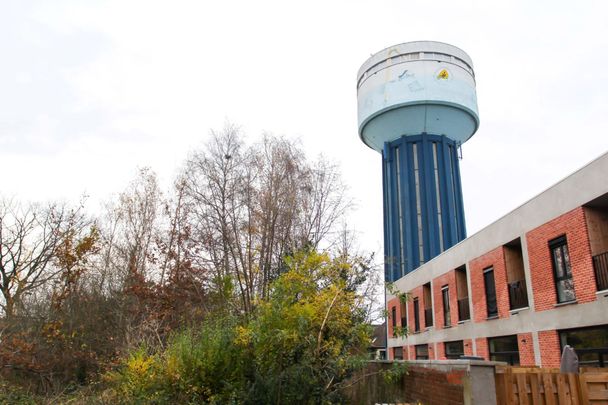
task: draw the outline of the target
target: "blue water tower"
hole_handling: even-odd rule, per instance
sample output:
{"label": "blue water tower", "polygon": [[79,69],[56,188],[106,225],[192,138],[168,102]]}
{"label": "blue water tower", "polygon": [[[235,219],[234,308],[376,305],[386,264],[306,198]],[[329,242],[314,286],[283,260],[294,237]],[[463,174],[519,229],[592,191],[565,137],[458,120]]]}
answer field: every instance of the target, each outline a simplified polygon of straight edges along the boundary
{"label": "blue water tower", "polygon": [[364,143],[382,154],[384,214],[385,281],[395,281],[465,238],[466,234],[459,166],[459,152],[461,144],[468,140],[478,129],[479,123],[473,66],[471,58],[462,50],[449,44],[429,41],[416,41],[389,47],[371,56],[360,68],[357,83],[359,135]]}

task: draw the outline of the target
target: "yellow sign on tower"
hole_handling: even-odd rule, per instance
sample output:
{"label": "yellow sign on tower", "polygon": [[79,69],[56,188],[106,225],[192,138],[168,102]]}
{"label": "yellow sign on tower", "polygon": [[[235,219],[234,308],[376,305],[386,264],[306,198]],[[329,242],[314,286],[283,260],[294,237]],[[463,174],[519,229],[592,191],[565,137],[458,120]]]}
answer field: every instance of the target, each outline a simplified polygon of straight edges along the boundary
{"label": "yellow sign on tower", "polygon": [[441,79],[445,80],[449,79],[449,71],[448,73],[447,69],[442,69],[437,76],[437,79]]}

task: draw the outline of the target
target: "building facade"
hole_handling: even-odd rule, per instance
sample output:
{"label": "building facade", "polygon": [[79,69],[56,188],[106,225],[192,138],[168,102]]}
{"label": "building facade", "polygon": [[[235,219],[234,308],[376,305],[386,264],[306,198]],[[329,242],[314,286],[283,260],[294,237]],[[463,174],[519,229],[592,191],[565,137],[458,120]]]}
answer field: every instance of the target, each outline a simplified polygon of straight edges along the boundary
{"label": "building facade", "polygon": [[[394,282],[395,290],[408,293],[409,299],[403,302],[396,296],[387,293],[386,309],[389,316],[387,326],[389,359],[451,359],[466,355],[527,366],[558,367],[563,346],[569,344],[577,351],[581,365],[608,367],[608,152],[485,228],[442,253]],[[399,327],[407,327],[409,335],[399,336]]]}

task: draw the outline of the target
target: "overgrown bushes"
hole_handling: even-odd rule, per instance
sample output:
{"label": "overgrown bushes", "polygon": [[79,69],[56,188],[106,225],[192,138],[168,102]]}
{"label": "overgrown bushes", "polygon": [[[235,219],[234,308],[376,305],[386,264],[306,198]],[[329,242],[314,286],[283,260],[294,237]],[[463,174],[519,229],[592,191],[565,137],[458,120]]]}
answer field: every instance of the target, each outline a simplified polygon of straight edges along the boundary
{"label": "overgrown bushes", "polygon": [[[107,202],[97,216],[88,215],[83,205],[22,203],[0,197],[0,380],[11,384],[18,393],[37,395],[36,402],[60,403],[65,397],[71,402],[233,402],[246,403],[335,401],[341,383],[358,363],[354,359],[364,352],[369,305],[363,298],[375,295],[362,287],[371,272],[365,261],[353,257],[350,232],[339,227],[350,204],[337,167],[323,159],[309,160],[298,143],[281,137],[265,136],[257,143],[246,145],[238,128],[228,124],[222,132],[212,132],[208,144],[189,155],[170,189],[163,192],[153,171],[145,167],[121,194]],[[315,252],[330,250],[336,259]]]}
{"label": "overgrown bushes", "polygon": [[190,329],[174,335],[163,352],[152,353],[143,348],[133,352],[118,371],[110,374],[109,379],[118,398],[130,403],[144,401],[156,403],[251,403],[292,403],[313,404],[342,402],[340,387],[353,372],[364,364],[369,333],[356,290],[357,268],[350,263],[313,252],[302,252],[287,260],[287,271],[272,284],[270,297],[258,303],[256,311],[248,318],[240,318],[224,313],[207,320],[197,329]]}

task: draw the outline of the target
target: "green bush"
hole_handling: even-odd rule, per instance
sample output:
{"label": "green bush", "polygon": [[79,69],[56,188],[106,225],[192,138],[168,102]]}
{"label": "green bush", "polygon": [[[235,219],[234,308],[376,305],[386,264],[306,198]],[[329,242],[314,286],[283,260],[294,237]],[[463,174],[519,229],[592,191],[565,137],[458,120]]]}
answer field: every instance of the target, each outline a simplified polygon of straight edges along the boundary
{"label": "green bush", "polygon": [[4,381],[0,380],[0,404],[23,405],[33,405],[39,403],[39,399],[37,397],[21,388],[10,384]]}
{"label": "green bush", "polygon": [[245,367],[251,363],[246,357],[243,347],[235,343],[237,327],[232,317],[227,316],[206,321],[196,330],[191,329],[174,335],[163,352],[157,354],[151,353],[145,348],[141,348],[130,355],[117,372],[111,373],[107,376],[118,396],[125,403],[219,403],[223,404],[241,402],[240,397],[246,389]]}
{"label": "green bush", "polygon": [[124,403],[174,403],[249,404],[284,403],[314,404],[342,402],[341,388],[355,370],[365,366],[370,333],[353,280],[362,280],[353,264],[313,252],[301,252],[286,261],[287,271],[274,282],[269,297],[259,302],[253,314],[247,319],[224,313],[218,314],[202,323],[199,328],[186,330],[173,336],[163,352],[151,353],[145,347],[133,352],[117,371],[108,376],[117,398]]}

